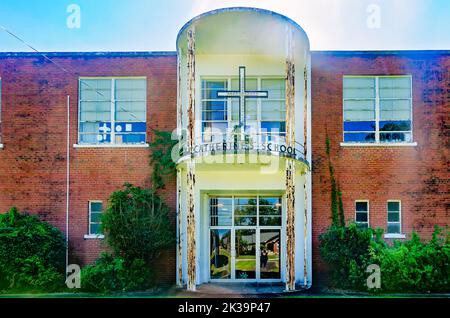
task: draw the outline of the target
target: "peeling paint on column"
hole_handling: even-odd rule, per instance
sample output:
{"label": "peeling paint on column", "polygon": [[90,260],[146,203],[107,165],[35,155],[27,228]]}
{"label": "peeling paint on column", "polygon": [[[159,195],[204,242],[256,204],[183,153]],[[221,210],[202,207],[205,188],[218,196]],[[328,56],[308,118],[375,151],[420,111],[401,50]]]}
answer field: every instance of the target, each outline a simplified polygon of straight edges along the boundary
{"label": "peeling paint on column", "polygon": [[[190,158],[187,164],[187,289],[190,291],[196,291],[196,241],[195,236],[196,232],[195,227],[195,195],[194,191],[195,187],[195,163],[193,158]],[[188,43],[187,50],[187,91],[188,95],[187,116],[187,141],[188,149],[193,149],[195,142],[195,47],[194,30],[190,29],[187,33],[187,39]]]}
{"label": "peeling paint on column", "polygon": [[[286,290],[291,291],[295,290],[295,163],[293,158],[286,158],[286,199],[287,211],[286,234],[286,247],[287,251],[286,272]],[[295,147],[295,67],[293,55],[294,50],[292,38],[292,30],[290,27],[287,31],[287,47],[285,93],[286,91],[286,142],[287,146]]]}
{"label": "peeling paint on column", "polygon": [[[178,271],[177,283],[178,287],[183,285],[182,268],[182,221],[181,196],[181,172],[178,168],[176,177],[177,183],[177,243],[177,273]],[[182,106],[181,83],[181,53],[182,52],[178,51],[177,58],[177,75],[178,79],[177,84],[177,118],[178,140],[180,146],[182,143]]]}
{"label": "peeling paint on column", "polygon": [[[308,186],[308,169],[306,169],[304,175],[304,230],[303,232],[304,236],[304,286],[308,286],[308,259],[307,255],[308,233]],[[304,101],[303,105],[304,135],[304,157],[307,161],[308,147],[307,149],[308,133],[308,79],[307,60],[305,56],[304,79]]]}
{"label": "peeling paint on column", "polygon": [[177,268],[178,274],[177,285],[181,287],[183,283],[182,272],[182,233],[181,229],[182,225],[181,219],[182,221],[181,204],[181,173],[180,169],[177,169]]}

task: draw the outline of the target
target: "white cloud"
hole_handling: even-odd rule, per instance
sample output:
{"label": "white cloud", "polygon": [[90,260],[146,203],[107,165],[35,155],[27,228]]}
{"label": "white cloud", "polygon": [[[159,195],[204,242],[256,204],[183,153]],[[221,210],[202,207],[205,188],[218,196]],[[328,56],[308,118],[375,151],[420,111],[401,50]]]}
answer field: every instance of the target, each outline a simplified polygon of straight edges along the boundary
{"label": "white cloud", "polygon": [[[414,44],[414,31],[418,26],[418,20],[426,5],[425,1],[417,0],[317,0],[312,1],[296,0],[221,0],[214,1],[207,0],[197,0],[192,2],[190,18],[207,11],[219,8],[238,6],[258,7],[278,12],[287,16],[294,20],[303,27],[308,35],[313,50],[334,50],[338,49],[357,50],[380,49],[405,49]],[[369,4],[377,4],[381,10],[381,27],[377,29],[369,29],[366,22],[369,14],[366,10]]]}

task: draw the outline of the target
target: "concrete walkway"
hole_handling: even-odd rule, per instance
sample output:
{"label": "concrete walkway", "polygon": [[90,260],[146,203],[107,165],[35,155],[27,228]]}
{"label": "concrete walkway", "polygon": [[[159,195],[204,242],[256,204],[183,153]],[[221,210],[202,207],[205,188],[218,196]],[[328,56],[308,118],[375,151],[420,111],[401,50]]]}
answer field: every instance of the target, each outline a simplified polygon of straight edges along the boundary
{"label": "concrete walkway", "polygon": [[261,297],[268,296],[272,297],[302,294],[306,292],[305,290],[301,290],[294,292],[285,292],[285,284],[277,283],[208,283],[197,286],[197,292],[189,292],[184,288],[176,287],[169,291],[168,294],[172,294],[176,297],[198,297],[205,298],[212,297],[210,298],[221,297],[244,298]]}

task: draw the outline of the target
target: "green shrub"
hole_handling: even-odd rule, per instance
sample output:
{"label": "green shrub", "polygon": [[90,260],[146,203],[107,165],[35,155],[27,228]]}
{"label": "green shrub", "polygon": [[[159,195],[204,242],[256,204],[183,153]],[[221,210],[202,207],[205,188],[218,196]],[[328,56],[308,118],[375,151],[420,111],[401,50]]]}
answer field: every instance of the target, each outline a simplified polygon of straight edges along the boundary
{"label": "green shrub", "polygon": [[[441,229],[436,227],[433,237],[429,242],[423,242],[417,234],[413,233],[412,238],[403,242],[396,240],[392,246],[385,243],[381,238],[382,230],[360,230],[354,223],[346,227],[339,227],[333,226],[320,236],[320,250],[322,257],[329,267],[331,283],[336,287],[358,290],[369,290],[373,292],[450,292],[450,242],[448,234],[444,237]],[[381,277],[381,289],[368,289],[366,282],[369,275],[366,270],[370,264],[380,265]]]}
{"label": "green shrub", "polygon": [[417,233],[413,233],[411,239],[404,242],[396,241],[393,247],[381,247],[374,243],[370,251],[371,258],[370,262],[380,265],[381,273],[381,282],[383,291],[420,292],[450,292],[450,246],[448,236],[444,239],[441,229],[435,228],[432,239],[428,242],[423,242]]}
{"label": "green shrub", "polygon": [[103,253],[94,265],[87,266],[81,270],[81,286],[84,291],[93,292],[99,292],[106,293],[114,291],[126,291],[145,290],[150,286],[151,280],[151,272],[149,267],[143,259],[135,259],[131,261],[127,261],[121,257],[114,257],[109,254]]}
{"label": "green shrub", "polygon": [[324,260],[329,266],[329,270],[331,281],[335,287],[355,289],[362,289],[365,285],[365,269],[369,256],[369,250],[374,232],[372,229],[363,230],[357,227],[353,222],[346,227],[336,226],[331,227],[319,237],[320,243],[320,249],[321,255]]}
{"label": "green shrub", "polygon": [[116,255],[121,256],[128,260],[138,259],[142,259],[149,263],[159,256],[162,251],[170,246],[174,243],[174,235],[169,222],[168,211],[169,209],[162,199],[151,189],[146,189],[126,184],[124,189],[115,192],[110,196],[109,205],[102,217],[102,229],[105,235],[106,241]]}
{"label": "green shrub", "polygon": [[24,213],[19,213],[16,208],[11,208],[8,213],[0,215],[0,290],[29,291],[54,291],[64,286],[65,256],[65,241],[62,232],[48,223],[40,220],[38,217]]}

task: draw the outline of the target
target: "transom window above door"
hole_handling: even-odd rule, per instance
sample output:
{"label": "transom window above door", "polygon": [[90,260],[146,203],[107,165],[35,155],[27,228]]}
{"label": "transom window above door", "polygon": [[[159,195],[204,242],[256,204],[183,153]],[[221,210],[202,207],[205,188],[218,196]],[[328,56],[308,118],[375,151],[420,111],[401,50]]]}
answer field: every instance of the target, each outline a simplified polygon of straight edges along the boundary
{"label": "transom window above door", "polygon": [[86,144],[103,145],[134,144],[145,144],[146,140],[146,105],[147,87],[146,78],[105,78],[80,78],[79,83],[79,144]]}
{"label": "transom window above door", "polygon": [[233,226],[281,226],[281,197],[275,196],[255,196],[235,197],[232,196],[228,197],[210,197],[210,227],[218,226],[222,227]]}
{"label": "transom window above door", "polygon": [[412,132],[412,93],[411,76],[343,76],[343,132],[344,143],[410,143],[413,141]]}
{"label": "transom window above door", "polygon": [[[270,140],[274,138],[284,138],[286,130],[285,123],[286,116],[285,107],[285,83],[284,78],[255,78],[247,77],[245,85],[247,90],[268,91],[268,98],[246,98],[246,123],[245,132],[251,135],[258,135],[262,136],[263,140]],[[219,142],[228,139],[235,127],[239,126],[239,103],[238,99],[217,97],[217,91],[235,90],[239,89],[239,78],[224,78],[220,79],[203,79],[201,89],[202,125],[202,142]]]}

